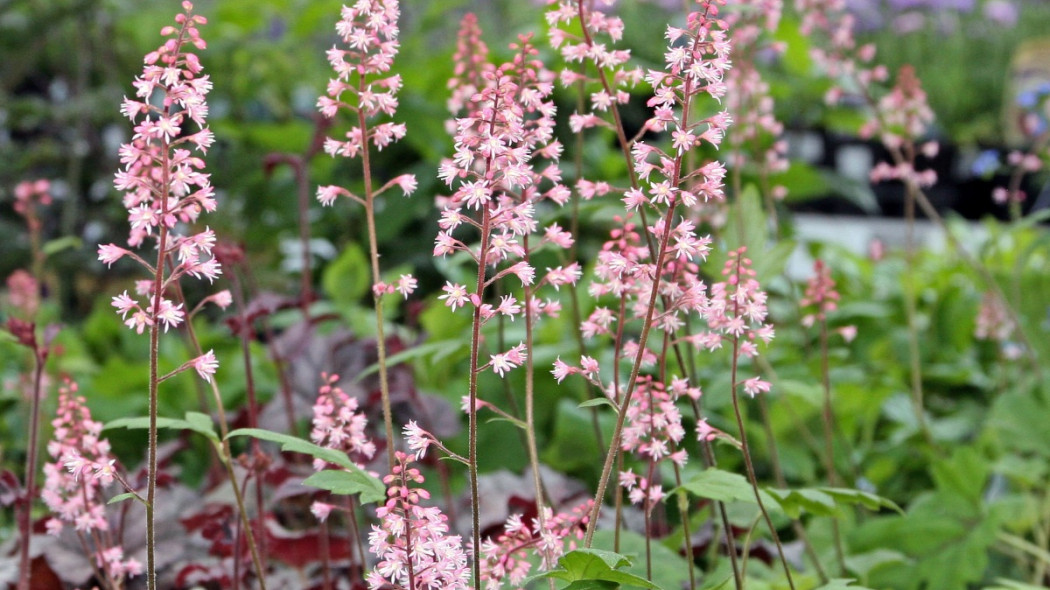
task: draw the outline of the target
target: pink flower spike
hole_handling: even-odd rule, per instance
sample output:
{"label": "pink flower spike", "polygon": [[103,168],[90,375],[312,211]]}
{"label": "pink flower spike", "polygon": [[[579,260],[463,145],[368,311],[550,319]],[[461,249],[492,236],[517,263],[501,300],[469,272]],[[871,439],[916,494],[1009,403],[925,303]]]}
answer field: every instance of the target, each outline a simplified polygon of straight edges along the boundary
{"label": "pink flower spike", "polygon": [[211,376],[215,374],[219,364],[214,354],[213,350],[209,350],[208,352],[192,361],[192,365],[199,375],[203,379],[207,382],[211,383]]}

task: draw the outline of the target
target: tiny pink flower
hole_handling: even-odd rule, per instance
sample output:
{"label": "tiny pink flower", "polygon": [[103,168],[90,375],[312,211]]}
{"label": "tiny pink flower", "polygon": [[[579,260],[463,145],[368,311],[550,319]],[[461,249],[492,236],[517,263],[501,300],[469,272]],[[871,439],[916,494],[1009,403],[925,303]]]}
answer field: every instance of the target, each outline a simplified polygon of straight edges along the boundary
{"label": "tiny pink flower", "polygon": [[222,309],[225,309],[232,304],[232,296],[230,290],[224,290],[217,292],[208,298],[216,305]]}
{"label": "tiny pink flower", "polygon": [[98,256],[99,260],[108,266],[110,266],[129,252],[124,249],[119,247],[114,244],[109,244],[107,245],[100,245],[98,251]]}
{"label": "tiny pink flower", "polygon": [[752,397],[759,393],[762,393],[770,391],[771,383],[761,380],[758,376],[745,380],[743,385],[744,391]]}
{"label": "tiny pink flower", "polygon": [[453,312],[459,307],[464,306],[469,299],[466,287],[458,284],[454,284],[446,281],[446,285],[442,289],[446,294],[438,297],[439,300],[444,300],[446,306],[450,307]]}
{"label": "tiny pink flower", "polygon": [[569,375],[577,371],[577,370],[560,360],[560,356],[554,363],[554,367],[551,372],[557,381],[559,384]]}
{"label": "tiny pink flower", "polygon": [[214,354],[213,350],[209,350],[208,352],[198,357],[192,361],[192,365],[202,379],[210,383],[212,375],[216,373],[219,364]]}
{"label": "tiny pink flower", "polygon": [[345,190],[338,186],[334,185],[320,186],[317,191],[317,200],[324,206],[331,206],[335,201]]}
{"label": "tiny pink flower", "polygon": [[317,518],[319,522],[325,522],[334,507],[330,504],[318,501],[314,501],[311,505],[310,512]]}
{"label": "tiny pink flower", "polygon": [[418,284],[417,280],[411,275],[400,275],[400,276],[396,290],[403,295],[405,299],[417,288]]}
{"label": "tiny pink flower", "polygon": [[125,291],[121,294],[112,298],[112,305],[117,308],[117,312],[121,314],[122,319],[126,318],[128,312],[138,307],[138,304],[128,296],[127,291]]}
{"label": "tiny pink flower", "polygon": [[432,441],[431,436],[426,431],[419,427],[413,419],[404,427],[403,432],[407,446],[410,450],[414,451],[414,456],[416,460],[422,459]]}
{"label": "tiny pink flower", "polygon": [[415,175],[411,174],[404,174],[397,177],[392,181],[400,187],[406,197],[407,196],[411,195],[416,189],[418,185]]}

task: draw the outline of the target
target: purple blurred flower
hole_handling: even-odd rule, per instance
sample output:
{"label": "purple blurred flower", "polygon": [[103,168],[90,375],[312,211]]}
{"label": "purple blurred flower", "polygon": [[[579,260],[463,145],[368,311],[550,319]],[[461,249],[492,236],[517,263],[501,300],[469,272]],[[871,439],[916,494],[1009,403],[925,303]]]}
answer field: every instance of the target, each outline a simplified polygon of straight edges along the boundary
{"label": "purple blurred flower", "polygon": [[983,7],[983,13],[986,18],[993,23],[1008,27],[1014,27],[1018,20],[1018,7],[1012,0],[987,0]]}

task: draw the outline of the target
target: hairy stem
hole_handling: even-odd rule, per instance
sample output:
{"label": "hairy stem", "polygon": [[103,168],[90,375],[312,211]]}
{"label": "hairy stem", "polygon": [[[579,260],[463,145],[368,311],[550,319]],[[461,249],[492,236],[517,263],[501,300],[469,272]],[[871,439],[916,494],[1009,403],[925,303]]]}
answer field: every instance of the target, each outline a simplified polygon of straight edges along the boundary
{"label": "hairy stem", "polygon": [[41,391],[44,366],[47,354],[46,345],[42,350],[39,344],[34,352],[34,365],[32,394],[30,414],[28,450],[25,479],[25,493],[19,516],[19,528],[22,539],[20,550],[20,560],[18,590],[31,590],[31,561],[29,552],[32,534],[32,503],[36,496],[36,473],[38,458]]}
{"label": "hairy stem", "polygon": [[[395,464],[395,453],[393,423],[389,387],[382,299],[381,295],[373,289],[376,329],[377,358],[381,398],[389,466],[392,471]],[[362,136],[362,148],[361,146],[366,217],[369,242],[369,248],[373,285],[378,284],[381,280],[375,218],[374,196],[368,140],[368,129],[364,109],[358,109],[358,123]],[[363,76],[358,76],[358,91],[361,95],[365,90],[365,81]]]}

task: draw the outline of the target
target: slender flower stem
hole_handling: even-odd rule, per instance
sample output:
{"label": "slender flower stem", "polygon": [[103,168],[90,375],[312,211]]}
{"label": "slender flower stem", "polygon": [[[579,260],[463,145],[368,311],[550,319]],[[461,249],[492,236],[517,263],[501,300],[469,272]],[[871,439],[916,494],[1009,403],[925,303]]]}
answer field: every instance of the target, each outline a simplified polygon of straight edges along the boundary
{"label": "slender flower stem", "polygon": [[29,551],[32,535],[32,503],[36,496],[36,473],[38,460],[40,407],[43,372],[47,354],[46,345],[37,344],[37,348],[34,352],[34,366],[32,396],[30,413],[28,451],[25,480],[25,493],[19,516],[19,528],[22,539],[20,550],[20,560],[18,590],[31,590],[31,564]]}
{"label": "slender flower stem", "polygon": [[[250,428],[258,428],[258,405],[256,396],[250,346],[250,339],[252,331],[247,311],[242,285],[235,269],[230,268],[229,274],[233,288],[233,296],[240,318],[238,334],[241,346],[242,357],[245,369],[245,385],[248,403],[248,423]],[[256,515],[257,529],[263,530],[264,520],[263,483],[260,470],[254,467],[256,471],[255,486]],[[250,464],[254,466],[261,455],[259,440],[253,437],[250,443],[251,451],[253,455]],[[265,568],[266,556],[265,539],[259,539],[259,549],[263,566]]]}
{"label": "slender flower stem", "polygon": [[[763,427],[768,441],[770,460],[775,480],[778,486],[787,489],[788,485],[779,461],[779,455],[770,417],[768,406],[764,397],[760,397],[758,401]],[[792,528],[798,538],[803,542],[805,550],[823,584],[829,583],[830,579],[823,566],[804,527],[798,519],[792,519]]]}
{"label": "slender flower stem", "polygon": [[[147,472],[146,525],[147,561],[147,590],[157,590],[155,554],[155,504],[156,496],[158,435],[157,428],[159,381],[159,335],[160,329],[158,315],[161,305],[163,291],[168,229],[166,223],[160,223],[158,231],[158,248],[156,264],[154,268],[152,312],[153,320],[150,326],[149,391],[148,463]],[[165,148],[162,152],[162,165],[161,219],[167,218],[170,184],[169,150]]]}
{"label": "slender flower stem", "polygon": [[[824,395],[822,413],[822,421],[824,440],[825,469],[827,473],[828,484],[833,487],[839,486],[839,482],[834,459],[834,416],[831,401],[831,389],[828,352],[828,332],[826,320],[821,313],[820,326],[821,378]],[[841,574],[846,573],[846,565],[842,537],[837,517],[832,522],[833,541],[835,546],[836,557]]]}
{"label": "slender flower stem", "polygon": [[481,546],[480,531],[480,501],[478,483],[477,456],[477,404],[478,396],[479,354],[481,343],[481,328],[482,322],[480,300],[483,294],[486,282],[487,254],[489,247],[491,219],[489,206],[482,207],[483,217],[480,228],[481,236],[478,260],[478,276],[475,292],[480,301],[474,306],[472,327],[469,378],[468,445],[468,464],[470,484],[472,513],[471,517],[472,527],[472,542],[475,549],[472,564],[473,579],[475,587],[481,583],[480,561],[478,555]]}
{"label": "slender flower stem", "polygon": [[[533,482],[538,523],[541,529],[546,530],[546,516],[543,508],[544,500],[544,489],[540,469],[535,433],[535,414],[534,367],[532,351],[533,347],[533,311],[531,303],[532,295],[531,288],[524,286],[525,314],[524,318],[526,331],[526,350],[530,351],[526,358],[525,385],[525,433],[529,460],[533,476]],[[528,253],[528,235],[524,239],[524,247]],[[527,253],[524,261],[529,262]]]}
{"label": "slender flower stem", "polygon": [[906,227],[905,259],[907,266],[905,280],[905,301],[908,331],[909,369],[911,399],[917,423],[924,438],[931,447],[936,446],[925,416],[922,376],[922,365],[919,341],[919,333],[915,278],[916,253],[914,241],[915,206],[917,186],[909,183],[906,187],[905,209]]}
{"label": "slender flower stem", "polygon": [[[733,573],[734,584],[735,590],[743,590],[743,577],[738,560],[738,555],[735,539],[724,502],[719,501],[715,501],[719,514],[726,541],[727,554],[729,554],[731,566]],[[717,463],[710,444],[708,440],[700,441],[706,464],[710,467],[716,467]]]}
{"label": "slender flower stem", "polygon": [[[795,590],[795,586],[789,565],[785,555],[784,550],[775,527],[766,509],[759,490],[757,477],[755,472],[749,445],[744,425],[737,392],[737,385],[739,348],[739,338],[734,336],[732,351],[731,384],[731,394],[734,413],[740,435],[741,446],[749,481],[752,487],[760,512],[768,527],[777,548],[779,557],[790,588]],[[739,265],[737,269],[739,276]],[[734,309],[734,314],[738,312]]]}
{"label": "slender flower stem", "polygon": [[[373,290],[376,327],[377,358],[383,416],[389,467],[393,469],[395,462],[395,452],[392,410],[390,398],[382,298],[380,294]],[[375,203],[370,161],[370,150],[367,139],[368,131],[366,114],[363,109],[357,109],[358,125],[361,130],[363,140],[361,149],[365,202],[366,221],[369,240],[370,261],[373,284],[378,284],[381,280],[375,218]],[[365,92],[365,76],[358,76],[358,94]]]}
{"label": "slender flower stem", "polygon": [[[586,547],[591,547],[601,507],[611,475],[612,467],[619,452],[620,442],[626,417],[641,368],[644,355],[640,353],[645,349],[655,312],[661,278],[659,270],[666,255],[671,231],[665,231],[661,237],[659,253],[654,262],[655,274],[646,312],[638,342],[639,354],[636,355],[627,384],[624,398],[621,402],[614,429],[599,481],[584,540]],[[669,227],[678,202],[672,201],[665,218],[665,227]],[[676,162],[676,177],[677,167],[681,159]]]}

